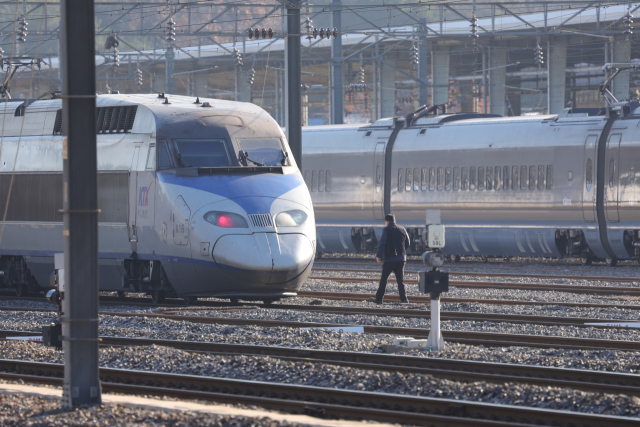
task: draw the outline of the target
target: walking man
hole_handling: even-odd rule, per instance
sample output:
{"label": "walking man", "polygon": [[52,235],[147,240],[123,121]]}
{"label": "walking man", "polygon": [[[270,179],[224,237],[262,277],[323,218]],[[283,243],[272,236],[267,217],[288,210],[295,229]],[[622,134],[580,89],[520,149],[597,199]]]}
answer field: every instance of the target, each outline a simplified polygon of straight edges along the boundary
{"label": "walking man", "polygon": [[401,303],[405,304],[409,302],[406,295],[404,283],[404,268],[406,260],[406,250],[410,245],[410,240],[406,230],[402,227],[396,224],[394,214],[389,214],[385,216],[385,225],[376,255],[376,259],[378,263],[383,262],[382,273],[376,297],[371,297],[370,301],[378,304],[382,304],[389,275],[393,272],[396,278],[398,286],[398,290]]}

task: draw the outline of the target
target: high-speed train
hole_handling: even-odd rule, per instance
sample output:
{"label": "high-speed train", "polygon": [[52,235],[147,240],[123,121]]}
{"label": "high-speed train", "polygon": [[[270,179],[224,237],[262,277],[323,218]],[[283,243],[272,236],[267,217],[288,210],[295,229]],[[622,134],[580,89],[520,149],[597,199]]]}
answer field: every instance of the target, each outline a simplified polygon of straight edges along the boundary
{"label": "high-speed train", "polygon": [[[210,297],[271,301],[295,295],[310,272],[315,252],[315,224],[310,195],[280,127],[264,110],[252,104],[160,94],[156,95],[102,95],[97,97],[97,134],[100,290],[147,292],[157,303],[167,296],[178,296],[191,303],[199,297]],[[54,254],[63,251],[62,222],[62,158],[61,99],[0,103],[1,150],[0,155],[0,213],[4,210],[10,192],[7,214],[0,237],[0,287],[13,288],[20,294],[48,287],[54,267]]]}
{"label": "high-speed train", "polygon": [[349,125],[309,127],[303,129],[303,161],[304,177],[312,196],[316,218],[318,252],[365,252],[374,250],[382,231],[384,214],[391,211],[411,235],[414,254],[424,250],[421,237],[427,209],[439,209],[446,229],[446,245],[442,252],[456,258],[464,256],[505,257],[581,257],[585,264],[601,258],[614,265],[618,260],[640,259],[640,110],[627,105],[618,112],[602,109],[564,110],[560,115],[507,117],[467,113],[432,115],[408,119],[383,119],[366,126]]}

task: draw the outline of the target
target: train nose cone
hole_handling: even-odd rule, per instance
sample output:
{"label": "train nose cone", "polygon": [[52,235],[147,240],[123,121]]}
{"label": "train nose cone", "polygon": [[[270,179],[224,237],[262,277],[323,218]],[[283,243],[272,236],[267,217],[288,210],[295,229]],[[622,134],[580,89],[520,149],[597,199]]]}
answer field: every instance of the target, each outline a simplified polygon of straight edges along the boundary
{"label": "train nose cone", "polygon": [[313,257],[313,246],[307,237],[301,234],[256,233],[251,235],[226,235],[217,240],[213,250],[213,258],[220,269],[230,277],[240,282],[250,284],[278,284],[292,280],[302,273],[310,263]]}

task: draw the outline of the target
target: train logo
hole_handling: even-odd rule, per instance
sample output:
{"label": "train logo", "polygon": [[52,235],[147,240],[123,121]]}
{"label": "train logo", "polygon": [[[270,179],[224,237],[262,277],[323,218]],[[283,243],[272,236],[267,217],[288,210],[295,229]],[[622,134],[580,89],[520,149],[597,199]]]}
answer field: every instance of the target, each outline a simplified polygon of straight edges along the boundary
{"label": "train logo", "polygon": [[148,206],[148,195],[150,187],[151,186],[147,187],[140,187],[139,189],[138,206]]}

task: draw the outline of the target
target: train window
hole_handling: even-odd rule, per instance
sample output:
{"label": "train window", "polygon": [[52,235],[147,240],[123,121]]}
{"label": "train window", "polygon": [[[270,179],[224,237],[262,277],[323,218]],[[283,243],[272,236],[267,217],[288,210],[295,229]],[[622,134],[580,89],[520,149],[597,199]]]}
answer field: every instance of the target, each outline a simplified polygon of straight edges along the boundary
{"label": "train window", "polygon": [[530,166],[529,169],[529,190],[535,190],[536,186],[536,166]]}
{"label": "train window", "polygon": [[508,190],[509,188],[509,168],[508,166],[504,166],[503,169],[503,184],[502,186],[503,190]]}
{"label": "train window", "polygon": [[156,159],[156,155],[155,144],[150,144],[149,149],[147,161],[146,165],[146,169],[154,169],[155,167]]}
{"label": "train window", "polygon": [[327,170],[325,176],[325,190],[326,192],[330,192],[331,190],[331,174],[330,170]]}
{"label": "train window", "polygon": [[518,188],[518,168],[517,166],[513,166],[512,169],[512,187],[511,185],[512,190],[517,190]]}
{"label": "train window", "polygon": [[494,189],[496,190],[500,190],[501,186],[501,180],[502,182],[501,175],[501,171],[502,171],[501,167],[497,166],[494,169]]}
{"label": "train window", "polygon": [[469,184],[469,190],[471,191],[475,191],[476,187],[476,168],[472,166],[472,167],[469,168],[469,179],[470,177]]}
{"label": "train window", "polygon": [[[197,139],[179,139],[173,141],[175,149],[175,153],[180,167],[222,167],[231,166],[231,161],[225,140]],[[253,158],[250,151],[249,158],[261,163],[259,158]],[[271,141],[278,146],[281,150],[281,146],[278,140]],[[280,151],[278,155],[282,158],[282,152]],[[260,140],[266,143],[267,140]]]}
{"label": "train window", "polygon": [[488,190],[492,190],[493,186],[492,184],[493,178],[493,167],[488,166],[487,168],[486,166],[486,189]]}
{"label": "train window", "polygon": [[159,154],[159,165],[158,165],[160,169],[165,168],[171,168],[173,167],[170,155],[169,156],[168,148],[165,142],[166,141],[160,141],[159,146],[158,144]]}
{"label": "train window", "polygon": [[467,167],[463,167],[461,171],[461,189],[463,190],[467,190],[468,188],[468,171]]}
{"label": "train window", "polygon": [[453,189],[454,191],[458,191],[460,188],[460,172],[459,167],[454,167],[453,170]]}
{"label": "train window", "polygon": [[587,191],[591,191],[592,186],[593,182],[593,163],[592,158],[589,157],[587,160],[586,169],[586,185]]}
{"label": "train window", "polygon": [[420,169],[416,168],[413,171],[413,190],[415,191],[419,191],[420,189]]}
{"label": "train window", "polygon": [[429,190],[431,191],[435,190],[436,184],[436,177],[435,168],[430,168],[429,171]]}
{"label": "train window", "polygon": [[244,154],[241,154],[245,166],[261,165],[266,166],[284,166],[287,162],[281,141],[278,139],[250,139],[246,140],[239,140],[238,145]]}
{"label": "train window", "polygon": [[310,172],[309,170],[305,170],[304,175],[304,180],[309,190],[311,189]]}
{"label": "train window", "polygon": [[484,172],[484,167],[478,167],[478,180],[477,185],[478,191],[480,191],[484,189],[484,183],[485,179]]}
{"label": "train window", "polygon": [[615,185],[615,158],[613,157],[611,157],[610,162],[610,174],[609,185],[611,189],[613,189]]}
{"label": "train window", "polygon": [[313,169],[312,174],[312,180],[311,191],[313,192],[317,191],[318,187],[317,171]]}
{"label": "train window", "polygon": [[537,186],[538,190],[544,190],[544,189],[545,169],[543,165],[539,165],[538,168],[538,184]]}
{"label": "train window", "polygon": [[522,165],[520,169],[520,189],[522,190],[526,190],[527,188],[527,166]]}
{"label": "train window", "polygon": [[552,165],[548,165],[547,167],[546,182],[546,188],[548,189],[552,189],[553,185],[553,167]]}
{"label": "train window", "polygon": [[398,171],[398,192],[403,192],[404,188],[404,169],[400,168]]}
{"label": "train window", "polygon": [[412,187],[412,169],[408,168],[406,169],[405,182],[405,190],[407,191],[411,191]]}
{"label": "train window", "polygon": [[439,167],[437,170],[437,189],[438,191],[442,191],[443,189],[444,173],[444,169],[443,167]]}
{"label": "train window", "polygon": [[426,191],[428,186],[428,172],[427,168],[422,168],[421,179],[421,189],[422,191]]}
{"label": "train window", "polygon": [[324,170],[320,170],[318,176],[318,190],[319,192],[323,192],[325,188],[325,172]]}
{"label": "train window", "polygon": [[451,171],[451,167],[446,167],[445,170],[445,190],[450,192],[452,183]]}

